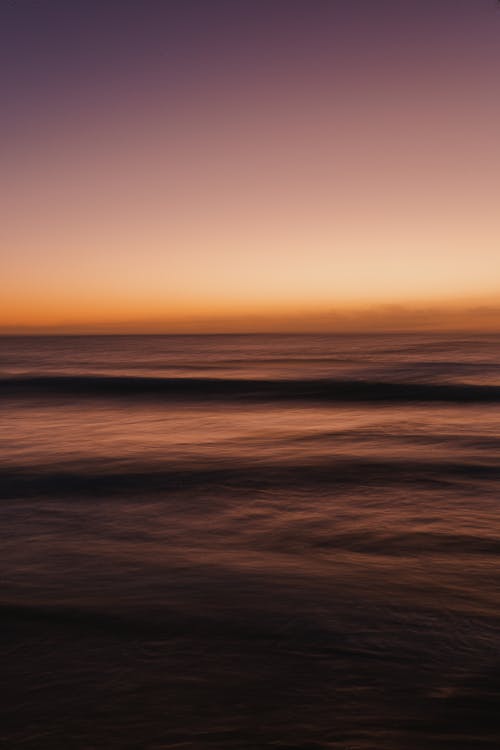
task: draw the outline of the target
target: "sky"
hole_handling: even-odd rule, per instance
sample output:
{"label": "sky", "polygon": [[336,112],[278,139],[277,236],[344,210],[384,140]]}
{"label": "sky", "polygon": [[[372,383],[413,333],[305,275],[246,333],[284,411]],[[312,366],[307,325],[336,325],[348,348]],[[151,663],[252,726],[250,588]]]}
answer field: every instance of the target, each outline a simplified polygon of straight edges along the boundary
{"label": "sky", "polygon": [[167,0],[1,0],[0,5],[0,147],[2,220],[0,224],[0,332],[72,331],[164,332],[462,327],[500,329],[500,4],[494,0]]}

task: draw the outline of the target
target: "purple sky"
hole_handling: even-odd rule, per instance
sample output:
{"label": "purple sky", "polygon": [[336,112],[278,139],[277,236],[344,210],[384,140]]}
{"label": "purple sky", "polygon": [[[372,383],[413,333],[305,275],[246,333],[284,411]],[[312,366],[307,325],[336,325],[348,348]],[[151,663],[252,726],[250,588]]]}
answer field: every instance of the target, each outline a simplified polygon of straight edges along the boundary
{"label": "purple sky", "polygon": [[203,329],[213,317],[288,314],[291,309],[308,314],[350,306],[392,303],[492,303],[500,291],[498,196],[500,109],[500,4],[492,0],[106,0],[11,0],[0,5],[2,199],[8,217],[2,228],[2,273],[7,289],[0,307],[1,328],[73,325],[159,321],[169,330],[182,318]]}

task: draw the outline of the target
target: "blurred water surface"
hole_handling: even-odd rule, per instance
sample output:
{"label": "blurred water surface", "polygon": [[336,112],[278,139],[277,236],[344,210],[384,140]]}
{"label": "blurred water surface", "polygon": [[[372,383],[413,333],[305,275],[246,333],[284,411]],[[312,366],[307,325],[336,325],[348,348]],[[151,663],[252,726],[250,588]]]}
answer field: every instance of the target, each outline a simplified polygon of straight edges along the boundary
{"label": "blurred water surface", "polygon": [[10,690],[4,705],[0,737],[8,748],[331,748],[356,750],[471,749],[500,747],[500,508],[500,355],[498,335],[395,335],[4,337],[0,339],[1,446],[0,459],[3,663]]}

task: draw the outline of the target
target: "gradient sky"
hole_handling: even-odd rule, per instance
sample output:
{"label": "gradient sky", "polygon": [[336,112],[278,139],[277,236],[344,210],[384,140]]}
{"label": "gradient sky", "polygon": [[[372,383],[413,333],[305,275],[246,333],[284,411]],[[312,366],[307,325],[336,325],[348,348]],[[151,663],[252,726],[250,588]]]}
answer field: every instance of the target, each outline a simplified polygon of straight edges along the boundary
{"label": "gradient sky", "polygon": [[0,5],[0,137],[2,186],[0,330],[244,330],[332,328],[378,320],[380,325],[472,325],[500,327],[500,4],[493,0],[62,0],[4,0]]}

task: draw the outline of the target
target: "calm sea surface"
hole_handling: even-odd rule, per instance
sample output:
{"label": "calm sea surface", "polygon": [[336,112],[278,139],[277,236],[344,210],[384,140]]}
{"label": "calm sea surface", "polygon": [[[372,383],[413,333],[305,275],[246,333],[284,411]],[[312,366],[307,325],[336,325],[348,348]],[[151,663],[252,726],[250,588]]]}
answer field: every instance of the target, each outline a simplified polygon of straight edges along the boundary
{"label": "calm sea surface", "polygon": [[500,741],[500,335],[411,335],[355,336],[190,336],[0,337],[1,674],[8,688],[1,707],[0,740],[6,748],[85,750],[143,749],[406,750],[499,750]]}

